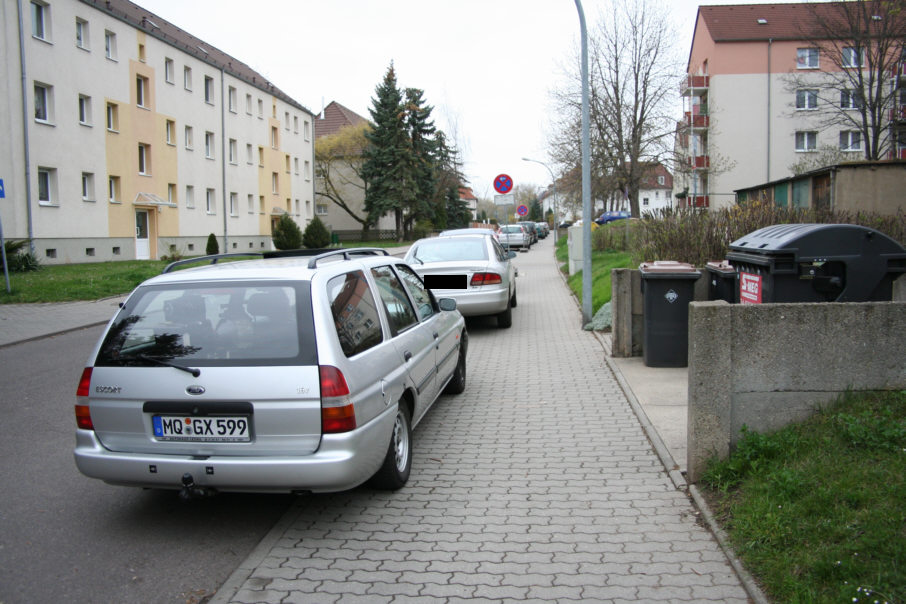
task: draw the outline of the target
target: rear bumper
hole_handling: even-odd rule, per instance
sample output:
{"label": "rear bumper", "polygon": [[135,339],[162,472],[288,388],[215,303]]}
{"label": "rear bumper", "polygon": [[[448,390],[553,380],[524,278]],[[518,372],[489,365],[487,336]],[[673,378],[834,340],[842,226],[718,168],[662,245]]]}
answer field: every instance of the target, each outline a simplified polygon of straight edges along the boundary
{"label": "rear bumper", "polygon": [[76,430],[75,464],[83,475],[117,485],[172,489],[183,488],[182,476],[189,473],[197,486],[232,492],[291,492],[295,491],[330,492],[349,490],[365,482],[378,470],[386,454],[396,415],[395,405],[373,421],[349,433],[324,435],[316,453],[298,457],[278,456],[212,456],[203,458],[184,455],[139,454],[113,451],[104,448],[93,431]]}
{"label": "rear bumper", "polygon": [[457,310],[464,316],[477,316],[501,313],[506,309],[509,293],[508,288],[496,288],[485,291],[477,291],[465,293],[461,290],[434,290],[436,297],[449,297],[455,299],[457,303]]}

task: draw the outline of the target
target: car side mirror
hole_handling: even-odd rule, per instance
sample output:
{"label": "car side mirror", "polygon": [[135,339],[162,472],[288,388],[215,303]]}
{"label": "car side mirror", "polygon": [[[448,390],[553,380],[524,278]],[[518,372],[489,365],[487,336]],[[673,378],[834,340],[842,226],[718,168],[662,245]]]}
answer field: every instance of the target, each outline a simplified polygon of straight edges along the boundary
{"label": "car side mirror", "polygon": [[440,298],[438,301],[439,308],[443,311],[452,311],[456,310],[457,306],[456,300],[452,298]]}
{"label": "car side mirror", "polygon": [[515,252],[511,251],[509,251],[507,255],[507,259],[511,259],[516,257],[517,255]]}

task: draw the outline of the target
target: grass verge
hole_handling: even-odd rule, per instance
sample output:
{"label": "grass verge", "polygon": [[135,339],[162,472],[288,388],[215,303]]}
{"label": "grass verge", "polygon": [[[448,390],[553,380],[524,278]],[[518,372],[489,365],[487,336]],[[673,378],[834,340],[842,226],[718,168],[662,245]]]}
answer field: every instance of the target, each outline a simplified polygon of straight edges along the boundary
{"label": "grass verge", "polygon": [[95,300],[127,293],[144,280],[161,273],[167,262],[159,261],[126,261],[63,265],[45,265],[36,271],[21,273],[10,273],[10,283],[11,293],[6,292],[5,287],[0,290],[0,303],[17,303],[62,302],[84,300]]}
{"label": "grass verge", "polygon": [[727,460],[710,463],[700,486],[718,520],[727,533],[735,552],[773,601],[812,603],[863,602],[906,602],[906,391],[850,394],[803,423],[792,425],[768,436],[745,431],[736,449]]}
{"label": "grass verge", "polygon": [[[596,313],[602,306],[612,299],[611,270],[617,268],[629,268],[632,264],[632,258],[630,252],[610,251],[596,251],[592,250],[592,314]],[[567,277],[567,283],[577,299],[581,300],[583,287],[582,271],[580,270],[573,275]],[[568,262],[567,239],[564,235],[557,240],[556,257],[558,262],[564,265],[564,271]]]}

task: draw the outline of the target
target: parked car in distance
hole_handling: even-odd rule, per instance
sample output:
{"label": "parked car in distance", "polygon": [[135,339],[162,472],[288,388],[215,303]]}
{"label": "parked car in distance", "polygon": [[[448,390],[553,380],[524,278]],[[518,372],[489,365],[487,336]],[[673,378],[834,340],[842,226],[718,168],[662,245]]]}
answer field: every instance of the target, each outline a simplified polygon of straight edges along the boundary
{"label": "parked car in distance", "polygon": [[499,327],[506,328],[512,326],[512,308],[516,306],[516,273],[510,259],[516,256],[515,252],[506,250],[492,237],[468,234],[464,235],[442,236],[418,240],[410,246],[404,259],[423,279],[426,285],[436,296],[455,299],[458,311],[465,316],[476,316],[491,315],[495,316]]}
{"label": "parked car in distance", "polygon": [[407,483],[412,461],[412,431],[442,392],[459,393],[465,389],[468,334],[454,299],[436,299],[412,268],[383,250],[358,248],[293,258],[292,252],[263,254],[264,258],[169,271],[144,282],[131,293],[93,349],[77,387],[75,463],[84,475],[119,485],[179,490],[185,498],[223,491],[272,492],[326,492],[347,490],[368,481],[377,488],[396,489]]}
{"label": "parked car in distance", "polygon": [[528,221],[520,221],[518,224],[522,225],[528,233],[530,237],[530,246],[539,241],[535,223]]}
{"label": "parked car in distance", "polygon": [[594,220],[595,224],[602,225],[622,219],[627,219],[631,217],[630,211],[607,211]]}
{"label": "parked car in distance", "polygon": [[474,234],[490,236],[494,237],[496,239],[498,236],[496,229],[495,230],[491,224],[489,228],[479,227],[471,227],[445,230],[439,233],[439,236]]}
{"label": "parked car in distance", "polygon": [[549,225],[545,222],[536,222],[536,226],[538,230],[539,237],[542,239],[546,238],[549,234]]}
{"label": "parked car in distance", "polygon": [[499,236],[499,242],[505,248],[516,248],[522,250],[528,250],[531,244],[531,240],[530,236],[524,227],[518,223],[514,225],[505,225],[500,227]]}

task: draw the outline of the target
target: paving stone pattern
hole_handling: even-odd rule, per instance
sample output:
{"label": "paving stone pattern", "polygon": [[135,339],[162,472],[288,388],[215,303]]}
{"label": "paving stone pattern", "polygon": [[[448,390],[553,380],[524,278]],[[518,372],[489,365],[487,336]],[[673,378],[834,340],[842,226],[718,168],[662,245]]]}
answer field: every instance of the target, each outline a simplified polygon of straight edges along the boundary
{"label": "paving stone pattern", "polygon": [[530,252],[518,254],[518,304],[511,329],[497,329],[493,320],[470,321],[467,389],[463,395],[442,397],[415,431],[415,456],[410,482],[400,492],[384,493],[362,488],[343,494],[301,496],[269,548],[232,593],[218,593],[215,601],[246,603],[459,602],[747,602],[747,595],[713,536],[698,523],[695,509],[686,495],[673,486],[608,366],[599,340],[580,329],[580,313],[552,259],[552,237]]}

